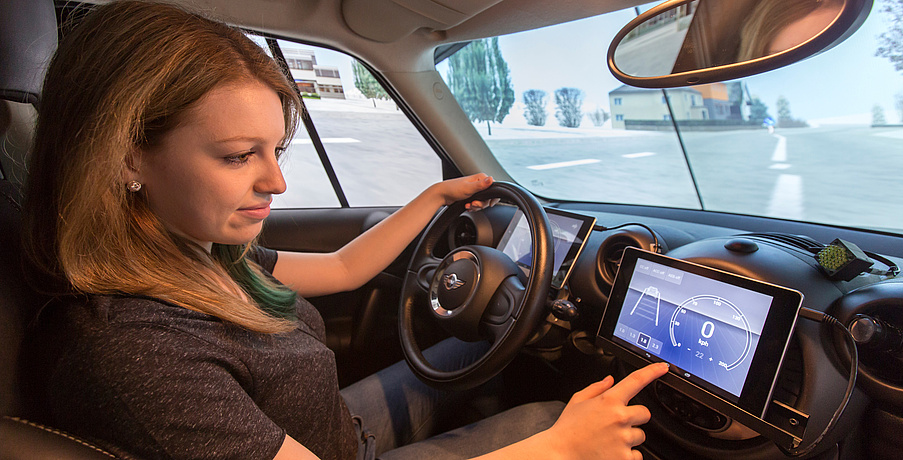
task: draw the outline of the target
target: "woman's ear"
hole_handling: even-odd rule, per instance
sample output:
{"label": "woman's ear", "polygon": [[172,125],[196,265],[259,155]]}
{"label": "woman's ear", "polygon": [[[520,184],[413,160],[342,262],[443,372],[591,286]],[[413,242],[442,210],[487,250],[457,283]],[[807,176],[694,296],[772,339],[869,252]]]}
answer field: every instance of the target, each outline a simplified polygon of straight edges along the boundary
{"label": "woman's ear", "polygon": [[136,181],[141,182],[140,172],[141,170],[141,161],[144,154],[140,148],[134,147],[125,155],[125,167],[123,170],[123,182]]}

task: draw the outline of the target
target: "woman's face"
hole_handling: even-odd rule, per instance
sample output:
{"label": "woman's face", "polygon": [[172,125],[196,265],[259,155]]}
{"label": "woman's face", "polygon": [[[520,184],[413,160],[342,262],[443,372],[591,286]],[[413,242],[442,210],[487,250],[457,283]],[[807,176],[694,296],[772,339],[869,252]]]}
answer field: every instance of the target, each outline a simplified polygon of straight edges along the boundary
{"label": "woman's face", "polygon": [[276,151],[285,132],[282,104],[276,92],[258,81],[247,81],[221,86],[213,89],[185,114],[181,124],[163,136],[159,144],[141,151],[136,170],[132,174],[143,186],[150,208],[170,230],[199,244],[209,251],[212,243],[241,244],[251,241],[261,230],[263,221],[269,214],[272,195],[284,193],[286,185],[276,159]]}
{"label": "woman's face", "polygon": [[768,54],[776,54],[780,52],[794,47],[808,40],[817,35],[826,27],[834,21],[840,13],[841,5],[836,3],[823,2],[822,5],[807,15],[793,22],[778,32],[769,44]]}

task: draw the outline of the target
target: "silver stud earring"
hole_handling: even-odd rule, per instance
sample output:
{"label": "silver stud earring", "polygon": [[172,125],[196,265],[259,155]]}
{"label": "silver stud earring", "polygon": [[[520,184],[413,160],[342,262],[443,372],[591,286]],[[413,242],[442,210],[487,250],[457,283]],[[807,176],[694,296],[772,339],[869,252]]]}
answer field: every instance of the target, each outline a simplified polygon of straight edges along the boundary
{"label": "silver stud earring", "polygon": [[126,186],[129,191],[134,193],[140,191],[142,187],[141,183],[135,180],[130,180],[132,181],[127,182]]}

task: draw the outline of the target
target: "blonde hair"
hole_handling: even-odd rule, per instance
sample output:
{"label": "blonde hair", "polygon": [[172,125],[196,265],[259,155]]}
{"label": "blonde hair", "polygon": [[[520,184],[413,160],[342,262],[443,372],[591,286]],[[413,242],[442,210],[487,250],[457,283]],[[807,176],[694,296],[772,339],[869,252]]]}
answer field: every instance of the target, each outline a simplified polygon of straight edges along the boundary
{"label": "blonde hair", "polygon": [[[168,4],[136,1],[118,1],[97,7],[64,37],[47,73],[33,151],[30,158],[24,215],[25,248],[46,289],[48,276],[56,293],[119,294],[150,296],[217,317],[254,331],[273,333],[292,329],[292,311],[269,313],[249,284],[263,286],[263,290],[279,293],[288,290],[269,280],[259,267],[244,257],[253,244],[231,248],[214,248],[213,256],[204,255],[194,244],[168,231],[147,205],[142,193],[128,193],[123,175],[130,156],[143,146],[152,145],[182,121],[182,116],[208,92],[221,85],[245,81],[260,81],[276,91],[282,102],[286,130],[283,142],[291,138],[300,112],[300,102],[293,86],[266,52],[237,29]],[[222,279],[234,279],[244,292],[223,286]],[[236,280],[237,273],[253,278]],[[280,297],[295,301],[292,293]]]}
{"label": "blonde hair", "polygon": [[769,54],[769,48],[776,35],[791,24],[827,4],[833,4],[832,0],[766,0],[758,3],[743,25],[740,32],[741,43],[737,61],[741,62],[763,57]]}

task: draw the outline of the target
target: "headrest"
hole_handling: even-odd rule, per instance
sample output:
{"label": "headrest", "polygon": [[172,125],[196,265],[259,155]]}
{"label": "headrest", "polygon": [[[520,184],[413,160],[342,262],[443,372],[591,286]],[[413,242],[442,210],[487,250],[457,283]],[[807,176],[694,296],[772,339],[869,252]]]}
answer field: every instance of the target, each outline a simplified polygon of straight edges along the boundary
{"label": "headrest", "polygon": [[18,102],[35,104],[39,102],[44,75],[57,46],[58,37],[56,16],[52,0],[1,0],[0,5],[0,98]]}

